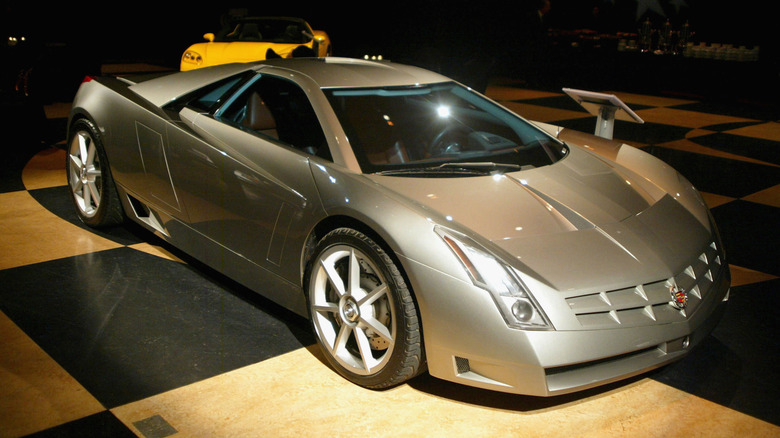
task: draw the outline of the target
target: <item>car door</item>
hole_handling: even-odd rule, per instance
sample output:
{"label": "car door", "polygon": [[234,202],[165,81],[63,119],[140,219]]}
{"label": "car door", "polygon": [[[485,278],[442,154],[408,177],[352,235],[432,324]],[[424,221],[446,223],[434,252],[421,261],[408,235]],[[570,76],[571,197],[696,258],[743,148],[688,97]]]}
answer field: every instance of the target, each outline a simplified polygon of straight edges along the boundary
{"label": "car door", "polygon": [[279,78],[259,76],[247,84],[216,113],[209,116],[185,107],[180,114],[181,118],[196,135],[180,129],[169,135],[173,156],[171,170],[180,185],[182,202],[187,206],[190,226],[197,232],[238,256],[279,275],[296,284],[300,284],[300,255],[310,224],[323,214],[309,166],[310,157],[318,150],[329,156],[324,135],[312,108],[302,90],[291,82]]}

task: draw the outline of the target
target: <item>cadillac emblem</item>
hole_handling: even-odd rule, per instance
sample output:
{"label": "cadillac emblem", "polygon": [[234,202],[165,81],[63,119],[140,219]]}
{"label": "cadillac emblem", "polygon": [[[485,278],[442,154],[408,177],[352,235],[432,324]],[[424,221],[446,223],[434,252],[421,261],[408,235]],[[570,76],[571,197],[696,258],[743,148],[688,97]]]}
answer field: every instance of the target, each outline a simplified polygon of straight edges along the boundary
{"label": "cadillac emblem", "polygon": [[672,299],[669,303],[674,307],[681,310],[685,308],[687,304],[688,298],[688,294],[683,288],[679,288],[675,285],[671,285],[669,289]]}

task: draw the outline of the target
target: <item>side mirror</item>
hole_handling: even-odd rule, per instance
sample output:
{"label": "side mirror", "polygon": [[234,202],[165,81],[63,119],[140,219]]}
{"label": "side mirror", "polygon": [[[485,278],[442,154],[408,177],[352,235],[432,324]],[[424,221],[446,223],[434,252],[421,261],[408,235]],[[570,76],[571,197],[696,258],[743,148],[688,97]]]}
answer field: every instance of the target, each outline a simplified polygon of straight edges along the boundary
{"label": "side mirror", "polygon": [[203,38],[209,42],[213,42],[215,38],[215,37],[214,33],[207,33],[203,35]]}

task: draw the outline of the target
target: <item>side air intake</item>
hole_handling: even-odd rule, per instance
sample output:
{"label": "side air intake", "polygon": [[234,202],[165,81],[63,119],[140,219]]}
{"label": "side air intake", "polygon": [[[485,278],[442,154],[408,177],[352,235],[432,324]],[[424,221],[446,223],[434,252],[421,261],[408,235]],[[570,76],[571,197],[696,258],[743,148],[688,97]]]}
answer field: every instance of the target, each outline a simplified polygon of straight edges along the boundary
{"label": "side air intake", "polygon": [[128,195],[128,199],[136,218],[148,226],[166,236],[170,236],[163,227],[158,215],[148,206],[144,203],[132,196]]}

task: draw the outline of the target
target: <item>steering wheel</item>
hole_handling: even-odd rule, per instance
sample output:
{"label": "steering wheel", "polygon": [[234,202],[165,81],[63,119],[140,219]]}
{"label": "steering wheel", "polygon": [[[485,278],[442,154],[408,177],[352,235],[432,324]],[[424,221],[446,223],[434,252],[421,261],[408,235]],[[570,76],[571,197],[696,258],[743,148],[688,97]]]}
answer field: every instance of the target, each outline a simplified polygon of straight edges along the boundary
{"label": "steering wheel", "polygon": [[455,126],[451,125],[444,128],[435,135],[428,145],[427,152],[429,156],[437,156],[460,153],[467,145],[467,139],[469,132],[467,128],[460,126]]}

